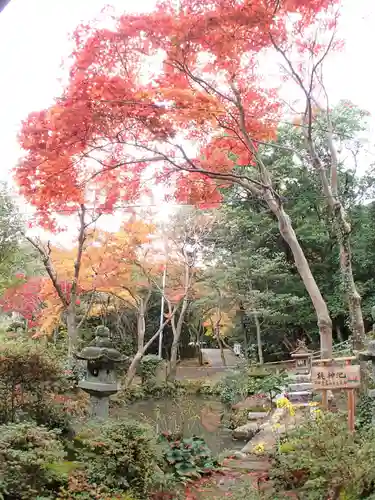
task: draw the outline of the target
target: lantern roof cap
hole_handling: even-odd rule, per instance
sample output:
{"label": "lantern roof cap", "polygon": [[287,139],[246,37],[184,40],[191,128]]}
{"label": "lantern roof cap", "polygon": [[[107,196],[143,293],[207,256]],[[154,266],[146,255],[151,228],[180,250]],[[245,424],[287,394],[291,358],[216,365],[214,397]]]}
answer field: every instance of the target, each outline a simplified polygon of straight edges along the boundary
{"label": "lantern roof cap", "polygon": [[307,348],[305,340],[298,340],[297,343],[297,348],[293,351],[291,352],[291,356],[294,357],[306,356],[312,354],[312,351]]}
{"label": "lantern roof cap", "polygon": [[364,361],[370,361],[375,360],[375,340],[370,340],[368,343],[367,350],[359,352],[358,355],[359,359],[363,360]]}
{"label": "lantern roof cap", "polygon": [[81,360],[92,361],[115,362],[121,362],[126,360],[127,358],[120,353],[117,349],[115,349],[110,338],[110,332],[108,328],[103,326],[97,326],[94,340],[87,347],[83,348],[81,352],[74,354],[76,358]]}

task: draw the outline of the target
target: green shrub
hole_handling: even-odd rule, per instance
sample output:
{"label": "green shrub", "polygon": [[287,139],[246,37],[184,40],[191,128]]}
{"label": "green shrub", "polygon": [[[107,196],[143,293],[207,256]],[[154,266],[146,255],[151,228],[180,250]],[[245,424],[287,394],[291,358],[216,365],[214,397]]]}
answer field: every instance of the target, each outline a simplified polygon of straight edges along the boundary
{"label": "green shrub", "polygon": [[282,389],[286,384],[287,379],[287,375],[283,374],[278,375],[265,372],[253,372],[246,368],[228,372],[222,380],[218,382],[217,388],[222,403],[226,405],[230,406],[249,396],[257,394],[265,394],[272,400],[276,394],[280,393]]}
{"label": "green shrub", "polygon": [[358,401],[356,408],[356,429],[364,429],[369,428],[372,424],[373,415],[375,414],[375,399],[371,397],[366,394],[361,394]]}
{"label": "green shrub", "polygon": [[198,437],[194,437],[181,439],[176,439],[176,436],[168,432],[163,432],[158,441],[165,445],[164,452],[164,458],[170,469],[176,476],[183,479],[187,478],[191,479],[200,477],[205,474],[210,474],[220,467],[219,463],[215,460],[210,449],[209,449],[204,440]]}
{"label": "green shrub", "polygon": [[51,394],[55,391],[61,379],[62,372],[60,364],[55,353],[36,343],[28,342],[5,342],[0,347],[0,422],[4,424],[17,421],[19,414],[24,414],[27,407],[41,404]]}
{"label": "green shrub", "polygon": [[267,395],[271,402],[277,394],[280,394],[283,389],[286,385],[288,376],[284,373],[278,374],[274,374],[270,373],[265,376],[253,376],[251,375],[249,379],[248,392],[249,395],[256,394],[263,394]]}
{"label": "green shrub", "polygon": [[157,371],[163,362],[157,355],[145,355],[141,360],[139,367],[139,373],[142,380],[142,384],[146,384],[151,382],[156,379]]}
{"label": "green shrub", "polygon": [[63,388],[66,390],[71,390],[76,388],[81,380],[85,377],[86,371],[85,363],[81,361],[78,361],[69,357],[65,361],[63,367],[63,376],[66,387]]}
{"label": "green shrub", "polygon": [[58,489],[66,480],[66,473],[61,471],[57,464],[63,465],[65,453],[56,433],[43,427],[39,427],[29,423],[0,425],[0,497],[6,500],[30,500],[39,497],[51,498],[51,492]]}
{"label": "green shrub", "polygon": [[319,412],[318,419],[308,421],[288,434],[285,438],[274,458],[272,473],[276,488],[280,490],[297,488],[306,500],[324,500],[330,498],[356,499],[363,498],[373,492],[375,477],[374,463],[375,459],[375,436],[373,431],[352,433],[348,431],[346,415]]}
{"label": "green shrub", "polygon": [[109,421],[101,425],[97,424],[86,428],[75,439],[76,444],[77,458],[87,469],[87,475],[89,483],[102,485],[110,488],[129,489],[139,495],[143,499],[147,498],[146,494],[152,485],[153,477],[158,457],[158,449],[151,428],[144,424],[134,421]]}
{"label": "green shrub", "polygon": [[141,400],[152,399],[171,398],[186,393],[186,388],[175,382],[154,383],[149,383],[141,386],[136,384],[127,389],[123,390],[112,400],[114,404],[130,403]]}
{"label": "green shrub", "polygon": [[220,382],[219,380],[217,387],[220,394],[220,399],[223,404],[230,406],[244,398],[248,395],[248,375],[246,371],[238,370],[234,370],[236,371],[231,371],[226,374]]}
{"label": "green shrub", "polygon": [[229,417],[228,426],[229,429],[235,429],[248,423],[249,422],[248,417],[249,410],[247,409],[240,409],[236,410],[233,410],[230,415]]}
{"label": "green shrub", "polygon": [[134,500],[134,497],[127,493],[122,492],[118,490],[110,489],[102,485],[90,484],[87,479],[87,475],[84,471],[78,470],[69,475],[68,484],[60,489],[57,495],[57,500]]}
{"label": "green shrub", "polygon": [[74,437],[74,432],[72,418],[70,414],[67,411],[63,404],[58,404],[51,400],[37,403],[37,405],[30,405],[25,407],[28,417],[32,418],[36,423],[38,425],[42,425],[51,430],[58,429],[63,437]]}

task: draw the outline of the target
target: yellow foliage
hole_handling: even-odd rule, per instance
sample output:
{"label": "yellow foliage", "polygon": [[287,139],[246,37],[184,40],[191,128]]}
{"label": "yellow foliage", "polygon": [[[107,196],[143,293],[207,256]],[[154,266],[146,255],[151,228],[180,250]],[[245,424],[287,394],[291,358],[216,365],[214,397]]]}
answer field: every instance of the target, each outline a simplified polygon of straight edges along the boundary
{"label": "yellow foliage", "polygon": [[[136,307],[137,297],[149,284],[146,277],[148,273],[152,273],[153,263],[147,260],[147,253],[144,247],[150,244],[150,235],[154,229],[152,225],[133,220],[124,224],[120,231],[112,233],[97,229],[89,231],[84,245],[78,284],[79,295],[89,294],[94,291],[108,293]],[[50,257],[52,266],[63,293],[69,302],[70,298],[69,293],[74,277],[77,248],[69,249],[55,247],[51,249]],[[50,334],[59,323],[64,306],[51,280],[46,278],[41,289],[44,305],[40,319],[40,332]],[[94,304],[89,314],[93,316],[100,311],[100,304]]]}

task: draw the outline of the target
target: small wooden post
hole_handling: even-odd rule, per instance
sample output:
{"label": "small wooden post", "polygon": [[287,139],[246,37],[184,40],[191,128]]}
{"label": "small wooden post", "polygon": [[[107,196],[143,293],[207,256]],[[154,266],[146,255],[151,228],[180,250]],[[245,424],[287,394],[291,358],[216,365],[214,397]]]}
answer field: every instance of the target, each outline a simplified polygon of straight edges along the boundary
{"label": "small wooden post", "polygon": [[[328,391],[327,389],[323,389],[322,392],[322,405],[323,409],[327,410],[328,408]],[[324,360],[322,364],[323,364],[324,368],[326,366],[330,366],[331,362],[331,360]]]}
{"label": "small wooden post", "polygon": [[[348,389],[347,392],[347,398],[348,420],[348,428],[350,432],[354,432],[355,428],[355,390],[353,389]],[[350,365],[351,364],[351,360],[347,360],[345,364]]]}

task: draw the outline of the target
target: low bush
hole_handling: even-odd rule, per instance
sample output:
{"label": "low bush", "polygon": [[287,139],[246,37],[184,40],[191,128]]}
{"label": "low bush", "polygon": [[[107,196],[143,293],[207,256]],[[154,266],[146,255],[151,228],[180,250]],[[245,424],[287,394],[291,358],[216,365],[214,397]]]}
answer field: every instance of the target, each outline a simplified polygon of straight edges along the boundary
{"label": "low bush", "polygon": [[230,415],[228,421],[228,428],[231,429],[235,429],[248,423],[249,422],[248,418],[249,410],[247,409],[240,409],[236,410],[233,410]]}
{"label": "low bush", "polygon": [[150,383],[143,385],[134,385],[129,388],[122,391],[113,399],[113,404],[131,403],[136,401],[150,399],[172,398],[186,393],[184,386],[176,382],[155,383]]}
{"label": "low bush", "polygon": [[65,383],[64,392],[69,390],[73,390],[77,388],[79,382],[85,377],[86,371],[85,363],[71,358],[67,358],[62,368],[63,370],[63,380]]}
{"label": "low bush", "polygon": [[67,485],[61,488],[56,498],[58,500],[134,500],[134,497],[129,494],[114,489],[110,489],[102,485],[90,484],[84,471],[79,470],[70,475]]}
{"label": "low bush", "polygon": [[371,397],[366,394],[361,394],[358,401],[356,408],[356,427],[358,430],[365,429],[369,428],[372,424],[373,416],[375,413],[375,399]]}
{"label": "low bush", "polygon": [[28,423],[0,425],[0,498],[7,500],[27,500],[39,498],[54,498],[51,493],[58,490],[67,480],[67,473],[58,465],[63,465],[65,458],[65,452],[56,432]]}
{"label": "low bush", "polygon": [[78,460],[85,465],[89,484],[99,484],[108,488],[118,488],[122,490],[129,490],[143,500],[147,498],[147,494],[152,486],[156,465],[159,457],[157,445],[150,427],[136,421],[109,421],[104,424],[91,426],[84,429],[75,439],[77,456]]}
{"label": "low bush", "polygon": [[206,444],[204,440],[198,437],[184,438],[180,438],[168,432],[164,432],[159,439],[160,443],[164,444],[164,451],[163,456],[171,472],[180,479],[194,479],[199,478],[203,475],[210,474],[221,467],[213,456],[211,451]]}
{"label": "low bush", "polygon": [[60,364],[55,353],[36,343],[26,341],[24,342],[5,342],[0,347],[0,423],[15,422],[18,418],[18,413],[25,413],[25,405],[37,405],[43,401],[48,394],[52,394],[60,382],[62,373]]}
{"label": "low bush", "polygon": [[284,373],[280,374],[275,374],[264,372],[252,372],[247,368],[243,368],[228,373],[217,385],[217,391],[223,404],[230,406],[250,396],[258,394],[265,394],[272,401],[275,396],[280,393],[287,382],[287,377]]}
{"label": "low bush", "polygon": [[315,420],[310,420],[287,434],[274,457],[273,462],[272,474],[276,488],[282,491],[290,489],[297,489],[305,500],[323,500],[336,498],[353,499],[365,498],[374,492],[375,476],[374,462],[375,458],[375,435],[372,429],[368,431],[352,433],[348,431],[347,426],[346,415],[327,413],[320,412]]}
{"label": "low bush", "polygon": [[163,361],[156,355],[145,355],[142,359],[139,365],[139,373],[142,380],[142,384],[147,384],[156,380],[158,368],[162,365]]}

